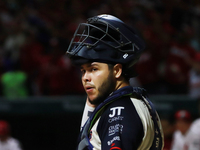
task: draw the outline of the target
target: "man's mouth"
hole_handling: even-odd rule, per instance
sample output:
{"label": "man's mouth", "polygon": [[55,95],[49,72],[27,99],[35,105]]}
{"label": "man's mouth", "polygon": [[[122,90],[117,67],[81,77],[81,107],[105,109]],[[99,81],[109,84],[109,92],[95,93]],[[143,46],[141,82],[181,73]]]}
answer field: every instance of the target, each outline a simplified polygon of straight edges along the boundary
{"label": "man's mouth", "polygon": [[92,92],[94,89],[94,87],[92,86],[85,86],[86,93],[87,92]]}

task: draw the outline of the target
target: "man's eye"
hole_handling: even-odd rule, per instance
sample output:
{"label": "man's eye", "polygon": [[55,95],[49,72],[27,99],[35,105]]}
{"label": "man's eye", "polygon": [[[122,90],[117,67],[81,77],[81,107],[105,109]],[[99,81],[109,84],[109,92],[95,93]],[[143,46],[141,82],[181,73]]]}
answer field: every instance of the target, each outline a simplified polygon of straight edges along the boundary
{"label": "man's eye", "polygon": [[85,74],[85,70],[81,70],[81,73],[82,75]]}
{"label": "man's eye", "polygon": [[96,71],[98,69],[96,68],[92,68],[92,71]]}

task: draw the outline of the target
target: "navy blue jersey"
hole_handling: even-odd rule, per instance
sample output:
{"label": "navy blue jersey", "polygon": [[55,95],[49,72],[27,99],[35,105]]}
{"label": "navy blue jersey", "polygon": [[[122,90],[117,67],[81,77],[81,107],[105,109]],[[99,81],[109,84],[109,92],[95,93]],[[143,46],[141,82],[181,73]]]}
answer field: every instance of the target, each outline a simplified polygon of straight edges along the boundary
{"label": "navy blue jersey", "polygon": [[142,89],[134,88],[128,86],[123,88],[116,91],[110,96],[101,104],[95,109],[91,116],[86,123],[80,135],[80,140],[78,150],[149,150],[161,150],[163,146],[163,138],[161,126],[158,116],[150,101],[147,98]]}
{"label": "navy blue jersey", "polygon": [[127,150],[137,149],[141,143],[142,139],[143,139],[144,133],[143,126],[140,118],[134,106],[129,98],[129,96],[127,96],[115,101],[108,106],[102,115],[99,121],[97,128],[97,132],[101,141],[101,149],[109,149],[113,147],[118,147]]}

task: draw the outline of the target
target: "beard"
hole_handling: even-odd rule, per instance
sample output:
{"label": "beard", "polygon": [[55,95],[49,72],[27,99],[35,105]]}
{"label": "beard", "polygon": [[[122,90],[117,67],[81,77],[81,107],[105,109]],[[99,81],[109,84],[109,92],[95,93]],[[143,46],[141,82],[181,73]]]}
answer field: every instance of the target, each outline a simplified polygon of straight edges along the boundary
{"label": "beard", "polygon": [[89,101],[91,104],[98,105],[102,102],[115,90],[116,82],[113,77],[113,74],[110,72],[107,78],[105,78],[107,79],[103,81],[101,85],[98,89],[99,93],[97,97],[98,98],[96,98],[93,100],[88,99],[90,100]]}

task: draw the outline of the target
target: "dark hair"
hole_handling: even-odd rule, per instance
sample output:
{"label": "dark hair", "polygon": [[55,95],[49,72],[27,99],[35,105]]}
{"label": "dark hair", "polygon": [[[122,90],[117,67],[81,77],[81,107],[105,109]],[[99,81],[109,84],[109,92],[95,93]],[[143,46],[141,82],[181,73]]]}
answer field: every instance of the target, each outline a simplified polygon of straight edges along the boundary
{"label": "dark hair", "polygon": [[127,83],[128,81],[129,83],[130,77],[126,72],[128,72],[126,70],[122,70],[122,75]]}
{"label": "dark hair", "polygon": [[115,64],[109,64],[108,62],[107,66],[108,64],[108,68],[109,70],[113,69],[114,65]]}

